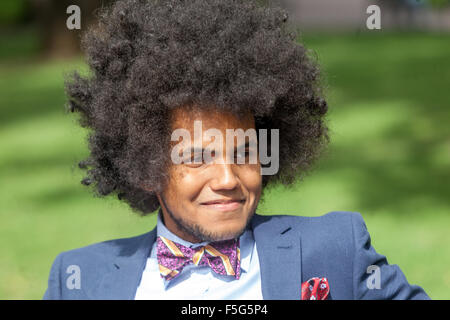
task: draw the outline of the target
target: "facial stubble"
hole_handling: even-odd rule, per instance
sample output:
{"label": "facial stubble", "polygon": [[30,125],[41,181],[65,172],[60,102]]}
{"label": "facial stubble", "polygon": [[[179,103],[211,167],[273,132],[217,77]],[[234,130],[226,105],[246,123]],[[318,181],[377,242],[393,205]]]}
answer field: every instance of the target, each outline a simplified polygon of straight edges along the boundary
{"label": "facial stubble", "polygon": [[236,239],[240,237],[245,231],[249,225],[254,213],[256,209],[248,216],[245,225],[239,230],[235,232],[231,233],[214,233],[208,230],[197,224],[191,223],[180,217],[178,217],[171,211],[166,202],[163,195],[160,196],[163,205],[171,219],[174,221],[178,229],[183,232],[193,237],[201,242],[210,242],[226,240],[231,239]]}

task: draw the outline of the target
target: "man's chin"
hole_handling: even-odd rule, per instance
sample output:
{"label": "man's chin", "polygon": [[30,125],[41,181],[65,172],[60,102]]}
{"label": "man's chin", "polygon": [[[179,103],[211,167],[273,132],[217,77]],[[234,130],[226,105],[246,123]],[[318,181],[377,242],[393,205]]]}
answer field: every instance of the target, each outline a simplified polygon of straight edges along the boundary
{"label": "man's chin", "polygon": [[220,241],[234,239],[239,238],[245,231],[249,222],[249,220],[242,223],[241,221],[237,226],[230,227],[228,229],[212,230],[209,235],[211,239],[215,239],[211,241]]}
{"label": "man's chin", "polygon": [[211,234],[208,238],[210,239],[206,241],[214,241],[212,242],[223,241],[232,239],[236,239],[239,238],[245,231],[245,227],[244,230],[240,230],[236,232],[217,233]]}
{"label": "man's chin", "polygon": [[175,223],[180,231],[200,242],[213,242],[239,238],[245,231],[253,215],[242,211],[236,214],[233,214],[225,218],[220,213],[217,217],[210,212],[203,212],[198,214],[197,218],[197,222],[186,220],[179,216],[175,216],[169,209],[167,211],[169,215]]}

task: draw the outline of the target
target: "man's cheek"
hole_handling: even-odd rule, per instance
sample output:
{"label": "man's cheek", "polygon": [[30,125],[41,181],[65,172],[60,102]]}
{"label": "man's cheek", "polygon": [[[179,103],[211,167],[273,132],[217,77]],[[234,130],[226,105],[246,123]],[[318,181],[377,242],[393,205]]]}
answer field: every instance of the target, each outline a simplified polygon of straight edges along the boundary
{"label": "man's cheek", "polygon": [[250,191],[255,192],[259,191],[261,189],[262,185],[262,176],[258,173],[259,174],[255,174],[255,172],[250,172],[243,176],[243,182],[244,180],[246,186]]}

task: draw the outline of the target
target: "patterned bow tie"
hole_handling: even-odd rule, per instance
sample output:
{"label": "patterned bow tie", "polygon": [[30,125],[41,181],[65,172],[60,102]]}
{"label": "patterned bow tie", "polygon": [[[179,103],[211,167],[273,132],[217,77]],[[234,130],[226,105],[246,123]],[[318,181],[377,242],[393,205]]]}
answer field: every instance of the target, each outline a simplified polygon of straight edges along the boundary
{"label": "patterned bow tie", "polygon": [[180,274],[180,273],[185,266],[191,263],[197,266],[209,265],[216,273],[223,275],[231,275],[238,279],[240,278],[240,258],[239,239],[235,239],[213,242],[205,246],[193,249],[174,242],[162,236],[158,236],[157,241],[157,256],[160,272],[162,277],[167,280],[171,280]]}

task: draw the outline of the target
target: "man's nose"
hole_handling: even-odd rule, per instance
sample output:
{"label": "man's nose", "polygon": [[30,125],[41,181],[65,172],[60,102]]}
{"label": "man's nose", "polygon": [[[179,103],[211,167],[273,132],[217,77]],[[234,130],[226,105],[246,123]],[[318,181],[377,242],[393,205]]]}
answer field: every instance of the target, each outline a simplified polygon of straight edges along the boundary
{"label": "man's nose", "polygon": [[218,164],[214,164],[214,177],[210,183],[211,189],[218,190],[222,189],[231,190],[235,188],[239,185],[239,180],[235,172],[234,164],[220,163],[216,163]]}

